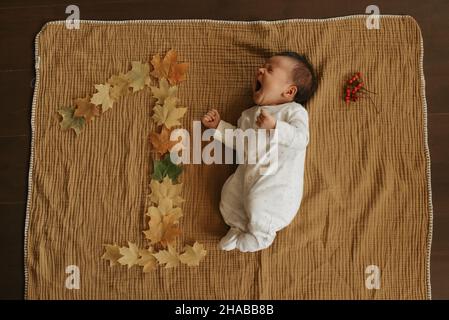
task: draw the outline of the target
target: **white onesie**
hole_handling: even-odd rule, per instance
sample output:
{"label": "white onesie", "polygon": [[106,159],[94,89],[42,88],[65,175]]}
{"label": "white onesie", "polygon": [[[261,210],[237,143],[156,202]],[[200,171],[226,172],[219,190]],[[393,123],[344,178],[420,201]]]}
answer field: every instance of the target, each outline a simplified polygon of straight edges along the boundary
{"label": "white onesie", "polygon": [[[276,128],[278,136],[278,159],[274,173],[267,175],[261,174],[261,163],[251,164],[245,163],[239,165],[237,169],[226,181],[222,189],[220,205],[220,210],[224,220],[231,228],[219,243],[219,248],[223,250],[230,250],[237,249],[243,252],[251,252],[261,250],[271,245],[278,231],[289,225],[299,210],[303,192],[304,165],[306,150],[309,141],[308,118],[308,112],[301,104],[294,102],[290,102],[272,106],[255,106],[243,111],[238,121],[238,127],[244,131],[249,128],[258,129],[256,122],[257,117],[263,108],[276,119]],[[225,130],[238,128],[221,120],[215,132],[214,138],[222,142],[228,147],[235,148],[234,141],[225,141]],[[262,167],[266,168],[266,160]]]}

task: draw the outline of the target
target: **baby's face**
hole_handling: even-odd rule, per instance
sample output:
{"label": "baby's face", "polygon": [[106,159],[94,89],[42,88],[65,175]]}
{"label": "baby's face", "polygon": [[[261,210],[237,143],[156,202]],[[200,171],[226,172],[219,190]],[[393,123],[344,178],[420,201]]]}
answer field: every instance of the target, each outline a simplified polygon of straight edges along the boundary
{"label": "baby's face", "polygon": [[287,102],[292,101],[298,88],[292,83],[292,73],[295,62],[292,58],[281,56],[273,56],[267,60],[263,66],[257,69],[256,75],[253,84],[253,100],[258,105],[275,105]]}

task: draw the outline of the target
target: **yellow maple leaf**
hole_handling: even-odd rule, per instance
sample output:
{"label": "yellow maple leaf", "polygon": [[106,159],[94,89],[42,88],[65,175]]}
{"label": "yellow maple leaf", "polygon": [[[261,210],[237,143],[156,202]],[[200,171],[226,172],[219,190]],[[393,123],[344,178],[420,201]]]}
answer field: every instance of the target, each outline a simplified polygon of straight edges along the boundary
{"label": "yellow maple leaf", "polygon": [[121,265],[127,265],[129,269],[130,268],[136,264],[139,258],[139,250],[137,246],[134,243],[128,242],[128,247],[122,247],[118,250],[122,256],[121,258],[117,260]]}
{"label": "yellow maple leaf", "polygon": [[178,100],[176,97],[169,97],[165,99],[163,106],[157,105],[153,108],[154,113],[152,118],[156,121],[157,125],[165,125],[169,129],[173,127],[181,124],[179,120],[183,117],[187,110],[187,108],[180,107],[176,107]]}
{"label": "yellow maple leaf", "polygon": [[110,95],[112,99],[117,100],[121,96],[127,93],[128,92],[129,84],[128,79],[125,74],[121,73],[118,74],[120,75],[113,75],[109,78],[107,82],[112,86],[110,90]]}
{"label": "yellow maple leaf", "polygon": [[143,231],[147,239],[154,245],[159,244],[165,247],[169,244],[174,244],[175,238],[181,234],[181,231],[177,222],[170,222],[167,218],[165,220],[159,223],[155,223],[149,224],[149,229]]}
{"label": "yellow maple leaf", "polygon": [[159,79],[159,87],[154,86],[150,86],[153,95],[157,100],[157,104],[163,105],[166,98],[171,97],[176,97],[176,96],[178,92],[178,87],[176,86],[170,86],[166,78],[163,78]]}
{"label": "yellow maple leaf", "polygon": [[150,247],[151,248],[139,250],[139,254],[140,256],[139,260],[136,261],[138,265],[143,267],[143,272],[145,273],[150,272],[156,269],[157,267],[157,260],[154,256],[153,254],[154,252],[152,248]]}
{"label": "yellow maple leaf", "polygon": [[105,245],[105,252],[101,258],[107,260],[109,260],[110,264],[110,266],[113,266],[119,264],[118,261],[122,256],[120,253],[120,247],[117,245]]}
{"label": "yellow maple leaf", "polygon": [[109,83],[105,83],[107,84],[96,84],[95,87],[97,91],[92,97],[90,101],[92,103],[97,106],[101,105],[102,111],[104,112],[112,108],[114,100],[110,97],[110,91],[111,87]]}
{"label": "yellow maple leaf", "polygon": [[163,155],[172,149],[176,144],[180,142],[182,138],[180,137],[179,136],[177,141],[174,141],[170,140],[170,135],[172,130],[168,129],[164,124],[162,127],[161,133],[152,132],[150,133],[150,137],[149,139],[155,151],[160,154]]}
{"label": "yellow maple leaf", "polygon": [[160,243],[161,240],[163,235],[163,228],[162,224],[158,224],[158,225],[149,226],[151,227],[148,229],[143,231],[144,234],[146,239],[148,239],[152,245],[156,245],[156,244]]}
{"label": "yellow maple leaf", "polygon": [[190,63],[177,63],[177,53],[174,49],[170,49],[162,60],[159,54],[154,55],[151,61],[152,66],[153,65],[154,69],[150,74],[155,77],[160,79],[165,78],[173,85],[185,80],[185,76]]}
{"label": "yellow maple leaf", "polygon": [[151,193],[149,196],[150,200],[157,205],[158,205],[161,199],[167,198],[173,201],[172,202],[173,206],[178,206],[182,204],[185,200],[180,196],[182,189],[182,183],[177,184],[173,184],[172,180],[167,176],[165,176],[161,183],[158,180],[152,179],[150,183]]}
{"label": "yellow maple leaf", "polygon": [[74,102],[75,106],[74,116],[79,117],[83,117],[88,121],[92,120],[94,116],[98,116],[100,115],[100,111],[99,107],[91,103],[89,97],[85,97],[87,98],[81,98],[77,99],[76,98]]}
{"label": "yellow maple leaf", "polygon": [[161,250],[156,253],[152,255],[157,259],[158,263],[162,265],[165,264],[165,268],[170,268],[175,267],[179,265],[179,256],[175,248],[170,245],[169,245],[167,250]]}
{"label": "yellow maple leaf", "polygon": [[189,266],[198,266],[200,261],[202,260],[207,253],[207,251],[205,250],[203,245],[198,243],[199,242],[195,242],[193,246],[186,245],[184,249],[185,252],[179,256],[179,260],[183,263]]}
{"label": "yellow maple leaf", "polygon": [[158,207],[152,206],[148,208],[146,215],[150,216],[150,218],[154,218],[154,221],[157,222],[161,221],[165,218],[165,221],[177,221],[183,216],[181,208],[177,207],[173,207],[173,200],[169,198],[163,198],[158,201]]}
{"label": "yellow maple leaf", "polygon": [[133,92],[135,92],[143,89],[145,85],[149,85],[150,83],[149,70],[150,68],[148,63],[142,63],[139,61],[133,61],[132,63],[131,61],[132,67],[132,69],[126,74],[126,78],[129,82],[129,86],[133,89]]}
{"label": "yellow maple leaf", "polygon": [[169,244],[173,243],[175,239],[181,232],[178,225],[179,224],[179,220],[182,216],[182,212],[181,208],[173,208],[173,200],[166,198],[159,200],[159,207],[152,206],[148,208],[147,214],[150,218],[148,223],[149,229],[143,231],[147,239],[149,239],[152,244],[160,244],[165,247]]}

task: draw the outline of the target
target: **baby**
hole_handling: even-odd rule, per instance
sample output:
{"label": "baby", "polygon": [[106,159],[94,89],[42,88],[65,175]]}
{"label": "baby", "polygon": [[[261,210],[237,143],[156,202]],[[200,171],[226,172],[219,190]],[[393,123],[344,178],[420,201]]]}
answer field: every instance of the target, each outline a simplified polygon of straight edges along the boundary
{"label": "baby", "polygon": [[317,86],[316,75],[311,65],[305,57],[293,52],[281,52],[269,58],[262,67],[258,68],[253,84],[253,99],[256,105],[242,112],[237,127],[222,120],[217,110],[212,109],[200,119],[205,127],[216,129],[214,139],[234,148],[233,141],[225,141],[225,130],[245,129],[275,129],[278,135],[277,146],[278,164],[274,174],[264,176],[260,172],[260,164],[240,164],[235,172],[226,181],[222,189],[220,205],[220,211],[226,224],[231,227],[219,244],[219,248],[223,250],[237,249],[243,252],[253,252],[269,247],[274,240],[277,232],[290,224],[299,209],[302,198],[305,154],[309,140],[308,123],[308,111],[301,105],[312,96]]}

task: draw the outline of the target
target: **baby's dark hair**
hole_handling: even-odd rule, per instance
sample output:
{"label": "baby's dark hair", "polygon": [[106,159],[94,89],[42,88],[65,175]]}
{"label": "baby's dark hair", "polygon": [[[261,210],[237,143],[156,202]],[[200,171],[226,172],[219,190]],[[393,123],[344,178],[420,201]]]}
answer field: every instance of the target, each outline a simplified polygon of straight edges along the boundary
{"label": "baby's dark hair", "polygon": [[305,55],[301,55],[295,52],[288,51],[284,51],[275,54],[274,56],[283,56],[290,57],[294,59],[298,62],[293,70],[292,77],[293,75],[293,83],[297,86],[298,90],[293,100],[298,103],[303,104],[311,98],[317,89],[318,82],[316,74],[313,67]]}

